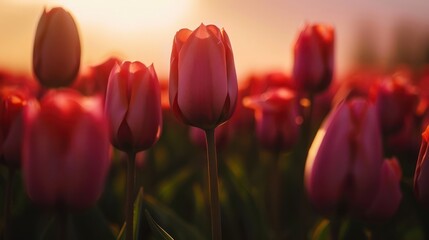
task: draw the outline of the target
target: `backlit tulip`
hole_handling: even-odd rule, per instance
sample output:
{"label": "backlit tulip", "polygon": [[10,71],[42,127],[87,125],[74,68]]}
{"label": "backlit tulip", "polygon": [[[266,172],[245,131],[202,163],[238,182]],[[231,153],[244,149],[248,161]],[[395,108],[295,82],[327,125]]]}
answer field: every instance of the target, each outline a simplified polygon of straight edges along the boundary
{"label": "backlit tulip", "polygon": [[369,207],[377,189],[379,171],[383,161],[381,135],[375,105],[363,99],[355,99],[340,104],[336,109],[331,112],[317,133],[308,154],[305,169],[305,186],[312,204],[321,211],[327,213],[335,213],[341,210],[352,211],[358,213]]}
{"label": "backlit tulip", "polygon": [[133,62],[125,61],[121,65],[117,64],[113,67],[110,75],[106,94],[105,109],[106,114],[110,123],[110,132],[112,145],[125,152],[136,152],[148,149],[160,138],[162,120],[161,97],[159,82],[153,64],[148,67],[139,62]]}
{"label": "backlit tulip", "polygon": [[30,102],[25,110],[25,129],[23,149],[23,169],[24,181],[28,195],[36,203],[49,207],[56,207],[72,209],[81,209],[94,205],[102,193],[106,176],[110,165],[109,150],[108,125],[103,112],[101,98],[84,98],[76,92],[69,90],[60,91],[50,91],[41,99],[40,106],[35,102]]}
{"label": "backlit tulip", "polygon": [[296,87],[299,91],[315,93],[325,90],[330,85],[333,76],[334,58],[334,30],[331,26],[319,24],[309,25],[308,23],[301,32],[295,44],[294,51],[294,57],[292,77]]}
{"label": "backlit tulip", "polygon": [[78,30],[72,15],[61,7],[57,7],[50,10],[44,9],[43,13],[39,21],[36,32],[33,51],[33,70],[41,85],[45,87],[60,87],[69,86],[75,79],[78,73],[80,65],[81,48]]}
{"label": "backlit tulip", "polygon": [[265,148],[276,151],[284,150],[289,150],[297,142],[299,133],[299,126],[300,122],[297,112],[294,93],[284,88],[274,89],[259,96],[249,97],[243,100],[244,105],[255,110],[256,130],[257,136],[260,143]]}
{"label": "backlit tulip", "polygon": [[414,191],[417,198],[425,207],[429,208],[429,160],[428,162],[429,154],[429,150],[428,146],[429,138],[429,125],[422,134],[422,140],[419,154],[416,165],[414,176]]}
{"label": "backlit tulip", "polygon": [[183,29],[179,31],[175,35],[171,57],[170,71],[169,90],[170,105],[178,118],[187,124],[204,129],[212,129],[230,118],[234,111],[236,103],[238,87],[236,74],[232,50],[229,38],[226,32],[213,25],[206,25],[202,24],[195,30]]}
{"label": "backlit tulip", "polygon": [[23,135],[23,108],[27,105],[28,96],[18,89],[8,88],[4,88],[0,90],[0,162],[10,167],[18,168],[21,164],[21,150]]}

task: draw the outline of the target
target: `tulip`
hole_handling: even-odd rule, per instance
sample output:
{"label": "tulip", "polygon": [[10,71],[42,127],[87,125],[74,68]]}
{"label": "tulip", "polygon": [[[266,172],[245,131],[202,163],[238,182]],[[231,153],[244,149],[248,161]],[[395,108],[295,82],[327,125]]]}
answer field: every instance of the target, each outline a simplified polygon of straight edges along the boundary
{"label": "tulip", "polygon": [[212,129],[229,119],[233,113],[236,105],[238,88],[233,56],[232,50],[229,38],[226,32],[213,25],[206,25],[202,24],[195,30],[183,29],[179,31],[175,35],[171,57],[169,95],[170,105],[177,117],[185,123],[192,126],[204,129]]}
{"label": "tulip", "polygon": [[305,168],[305,186],[311,202],[316,208],[325,213],[337,213],[346,209],[358,214],[369,207],[377,189],[379,170],[382,164],[382,144],[376,109],[373,103],[360,99],[355,99],[340,104],[336,109],[331,112],[317,133],[309,151]]}
{"label": "tulip", "polygon": [[117,64],[112,69],[109,79],[106,96],[105,107],[105,111],[110,124],[110,129],[111,141],[114,147],[126,152],[138,152],[149,148],[160,138],[162,120],[161,97],[159,82],[153,64],[148,67],[139,62],[132,62],[124,61],[121,65]]}
{"label": "tulip", "polygon": [[9,167],[16,168],[21,167],[21,148],[23,136],[22,127],[23,129],[23,110],[27,103],[28,97],[25,93],[18,89],[8,88],[4,88],[0,90],[0,162]]}
{"label": "tulip", "polygon": [[294,145],[296,143],[299,136],[299,124],[300,124],[295,102],[295,96],[293,92],[284,88],[274,89],[259,96],[248,97],[243,100],[244,105],[255,110],[256,130],[259,142],[265,148],[275,151],[284,150],[282,151],[290,150]]}
{"label": "tulip", "polygon": [[105,179],[110,165],[109,150],[108,125],[102,110],[102,101],[98,98],[85,98],[71,90],[50,90],[41,100],[40,105],[33,101],[29,103],[25,110],[25,124],[23,148],[23,175],[27,193],[34,202],[44,206],[65,209],[77,210],[89,207],[95,204],[103,191]]}
{"label": "tulip", "polygon": [[380,221],[385,220],[390,218],[394,215],[398,208],[402,198],[402,195],[400,187],[400,182],[402,174],[401,168],[397,159],[393,157],[393,159],[384,160],[381,167],[379,177],[378,189],[371,205],[365,214],[367,219],[371,221]]}
{"label": "tulip", "polygon": [[315,93],[323,91],[330,85],[333,76],[334,56],[334,30],[331,26],[319,24],[313,25],[306,25],[299,35],[294,48],[294,60],[293,65],[292,78],[298,90],[304,92]]}
{"label": "tulip", "polygon": [[127,197],[125,209],[126,217],[126,239],[129,240],[133,239],[133,214],[135,169],[136,153],[149,148],[159,139],[161,132],[162,117],[161,96],[161,91],[157,76],[153,64],[148,67],[141,63],[125,61],[120,65],[116,63],[110,74],[107,89],[105,105],[105,112],[110,123],[110,135],[113,146],[127,153],[129,159],[127,166],[127,174],[126,187]]}
{"label": "tulip", "polygon": [[379,115],[382,132],[387,135],[398,133],[405,124],[406,117],[413,115],[419,100],[416,89],[404,79],[399,76],[392,76],[394,77],[385,79],[379,83],[374,85],[370,93],[370,97],[375,101]]}
{"label": "tulip", "polygon": [[69,86],[75,79],[78,73],[80,65],[81,48],[78,30],[71,14],[62,8],[57,7],[47,11],[45,8],[39,22],[37,28],[34,42],[33,57],[33,69],[35,74],[41,85],[48,88]]}
{"label": "tulip", "polygon": [[414,190],[416,197],[421,204],[428,208],[429,208],[429,186],[428,188],[429,180],[429,161],[427,160],[429,156],[428,152],[429,132],[429,124],[422,134],[422,140],[419,154],[416,165],[414,177]]}

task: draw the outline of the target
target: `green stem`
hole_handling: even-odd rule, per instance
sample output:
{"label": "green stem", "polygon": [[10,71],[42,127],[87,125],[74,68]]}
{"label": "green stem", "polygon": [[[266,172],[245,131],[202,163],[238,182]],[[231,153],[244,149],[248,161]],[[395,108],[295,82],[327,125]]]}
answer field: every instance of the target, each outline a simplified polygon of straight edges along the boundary
{"label": "green stem", "polygon": [[4,217],[4,238],[5,240],[9,239],[10,235],[10,217],[12,197],[12,192],[14,173],[15,175],[15,169],[9,168],[8,167],[7,173],[8,171],[8,176],[6,185],[4,205],[4,212],[5,216]]}
{"label": "green stem", "polygon": [[134,197],[135,173],[135,161],[136,153],[134,152],[128,152],[127,170],[126,191],[126,209],[125,207],[126,213],[126,240],[132,240],[134,239],[133,232],[133,222],[134,218],[133,214],[134,208],[133,209]]}
{"label": "green stem", "polygon": [[274,151],[273,156],[271,167],[269,179],[269,185],[267,186],[270,192],[269,197],[270,206],[268,206],[271,220],[272,228],[274,232],[275,239],[280,239],[282,227],[281,229],[281,218],[280,220],[281,212],[281,195],[282,181],[280,167],[280,155],[281,157],[280,151]]}
{"label": "green stem", "polygon": [[208,129],[210,130],[205,130],[207,150],[208,172],[208,183],[209,193],[210,203],[209,201],[211,217],[212,236],[212,240],[222,240],[221,226],[221,222],[220,207],[218,191],[218,168],[216,150],[215,137],[214,132],[215,134],[215,129]]}

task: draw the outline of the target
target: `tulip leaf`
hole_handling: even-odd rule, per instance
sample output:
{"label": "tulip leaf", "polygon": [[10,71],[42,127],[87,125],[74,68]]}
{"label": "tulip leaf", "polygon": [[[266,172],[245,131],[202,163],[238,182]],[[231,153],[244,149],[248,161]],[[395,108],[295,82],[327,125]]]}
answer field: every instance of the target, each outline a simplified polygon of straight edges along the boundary
{"label": "tulip leaf", "polygon": [[158,225],[147,210],[146,209],[145,214],[151,229],[153,230],[155,234],[155,238],[159,240],[174,240],[159,224]]}
{"label": "tulip leaf", "polygon": [[315,228],[311,237],[312,240],[326,240],[330,239],[329,225],[329,221],[326,219],[324,219],[320,221]]}
{"label": "tulip leaf", "polygon": [[[155,217],[163,225],[166,232],[178,239],[196,240],[200,240],[207,239],[193,226],[188,223],[180,217],[173,211],[150,196],[146,195],[144,197],[144,203],[145,209],[149,212],[151,216]],[[150,221],[150,219],[147,220]]]}
{"label": "tulip leaf", "polygon": [[140,188],[137,196],[134,203],[134,227],[134,238],[137,239],[141,239],[140,235],[141,235],[140,227],[141,225],[142,217],[143,195],[143,188]]}
{"label": "tulip leaf", "polygon": [[124,223],[121,228],[116,239],[117,240],[125,240],[125,234],[126,236],[125,231],[126,227],[126,223]]}

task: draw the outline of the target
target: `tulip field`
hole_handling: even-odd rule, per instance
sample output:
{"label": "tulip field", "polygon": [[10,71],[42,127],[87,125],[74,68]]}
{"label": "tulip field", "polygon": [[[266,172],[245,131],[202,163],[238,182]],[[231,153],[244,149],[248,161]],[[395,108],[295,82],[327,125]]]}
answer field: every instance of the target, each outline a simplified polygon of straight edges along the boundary
{"label": "tulip field", "polygon": [[115,240],[167,239],[186,240],[269,240],[298,239],[324,240],[357,239],[380,240],[385,239],[412,240],[429,239],[429,163],[425,163],[429,157],[429,71],[416,72],[406,65],[388,72],[362,68],[336,78],[335,46],[337,41],[334,27],[327,24],[308,23],[298,30],[293,47],[293,66],[291,71],[269,71],[251,74],[242,79],[237,78],[234,54],[234,39],[230,39],[228,28],[204,23],[172,33],[172,44],[168,79],[159,78],[154,64],[112,56],[82,72],[80,34],[74,17],[63,7],[43,10],[35,30],[31,75],[19,75],[0,66],[0,219],[0,239],[7,240],[84,240],[88,239]]}

